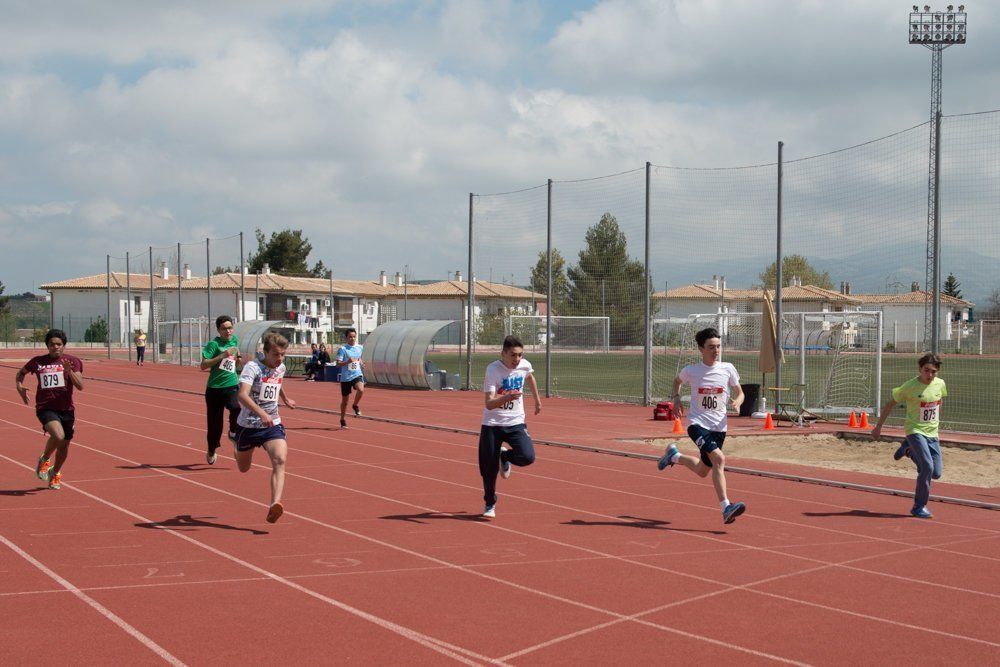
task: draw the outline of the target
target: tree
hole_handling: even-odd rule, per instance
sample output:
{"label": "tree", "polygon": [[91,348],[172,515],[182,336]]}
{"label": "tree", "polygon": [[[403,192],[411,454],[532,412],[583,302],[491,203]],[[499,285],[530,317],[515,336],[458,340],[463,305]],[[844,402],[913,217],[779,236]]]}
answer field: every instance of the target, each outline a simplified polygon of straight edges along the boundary
{"label": "tree", "polygon": [[84,334],[84,342],[99,342],[106,343],[108,339],[108,325],[103,317],[98,316],[88,327]]}
{"label": "tree", "polygon": [[[806,258],[801,255],[787,255],[782,258],[782,287],[790,286],[792,276],[800,278],[803,285],[811,285],[832,290],[833,283],[828,272],[819,272],[811,266]],[[770,264],[758,277],[764,287],[770,289],[774,289],[776,285],[776,273],[777,261]]]}
{"label": "tree", "polygon": [[942,292],[944,295],[959,299],[963,298],[960,288],[961,284],[954,275],[953,273],[949,273],[947,278],[943,285]]}
{"label": "tree", "polygon": [[265,263],[269,265],[271,271],[279,274],[309,277],[329,277],[331,273],[320,260],[310,270],[307,263],[308,257],[312,250],[312,245],[302,235],[302,230],[288,229],[272,233],[268,241],[263,231],[258,228],[255,233],[258,245],[257,253],[249,256],[248,267],[251,273],[262,271]]}
{"label": "tree", "polygon": [[[11,308],[9,303],[10,297],[5,296],[0,296],[0,336],[0,340],[9,341],[13,339],[14,328],[13,323],[13,319],[11,315]],[[4,293],[5,287],[0,280],[0,295]]]}
{"label": "tree", "polygon": [[628,258],[627,241],[614,216],[607,211],[596,224],[588,229],[585,236],[586,247],[579,252],[579,262],[566,270],[571,283],[567,297],[566,314],[581,316],[610,316],[610,344],[615,345],[635,345],[644,343],[644,306],[645,274],[643,262]]}
{"label": "tree", "polygon": [[1000,288],[994,288],[987,300],[986,304],[977,314],[977,320],[987,320],[1000,319]]}
{"label": "tree", "polygon": [[[552,249],[552,274],[553,278],[551,311],[553,315],[562,313],[568,299],[570,287],[565,268],[565,260],[557,249]],[[531,270],[531,289],[536,292],[547,295],[548,285],[547,263],[546,252],[542,250],[539,254],[537,263]]]}

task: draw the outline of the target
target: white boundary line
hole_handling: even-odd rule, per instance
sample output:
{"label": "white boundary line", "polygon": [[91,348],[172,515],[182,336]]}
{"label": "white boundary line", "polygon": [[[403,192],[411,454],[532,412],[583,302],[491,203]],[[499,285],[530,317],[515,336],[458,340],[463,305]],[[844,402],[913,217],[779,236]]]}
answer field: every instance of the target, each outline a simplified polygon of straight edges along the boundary
{"label": "white boundary line", "polygon": [[148,637],[110,610],[89,596],[70,582],[33,557],[1,534],[0,541],[14,552],[106,618],[119,628],[142,644],[169,664],[181,667],[185,664]]}

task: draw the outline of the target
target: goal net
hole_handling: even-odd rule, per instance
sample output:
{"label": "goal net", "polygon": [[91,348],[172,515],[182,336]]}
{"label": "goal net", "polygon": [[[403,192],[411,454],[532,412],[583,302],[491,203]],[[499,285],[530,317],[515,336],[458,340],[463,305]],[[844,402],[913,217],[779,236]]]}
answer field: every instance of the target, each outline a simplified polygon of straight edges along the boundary
{"label": "goal net", "polygon": [[[564,350],[608,352],[610,337],[610,316],[551,316],[551,346],[553,350]],[[544,350],[550,337],[545,315],[508,315],[505,324],[505,335],[516,335],[525,346],[526,350],[535,352]]]}
{"label": "goal net", "polygon": [[207,317],[198,317],[179,320],[157,322],[158,362],[182,365],[198,365],[201,360],[201,351],[203,347],[212,337],[210,332],[212,324]]}
{"label": "goal net", "polygon": [[[782,385],[801,383],[806,384],[805,407],[813,412],[835,415],[855,410],[874,411],[880,400],[878,383],[881,373],[881,356],[878,312],[794,312],[782,314],[781,343],[785,358],[782,368]],[[654,321],[653,391],[656,396],[666,398],[671,392],[673,379],[682,367],[701,361],[701,356],[694,338],[699,330],[712,326],[719,331],[723,344],[722,359],[735,365],[744,384],[766,383],[761,392],[774,384],[773,373],[764,379],[759,369],[762,322],[761,313],[740,313],[703,314]]]}

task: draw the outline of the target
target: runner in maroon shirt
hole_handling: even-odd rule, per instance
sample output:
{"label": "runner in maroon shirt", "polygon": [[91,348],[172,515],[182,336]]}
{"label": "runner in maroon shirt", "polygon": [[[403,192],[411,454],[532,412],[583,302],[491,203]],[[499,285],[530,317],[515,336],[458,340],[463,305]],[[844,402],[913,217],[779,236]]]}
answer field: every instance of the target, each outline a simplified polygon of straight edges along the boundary
{"label": "runner in maroon shirt", "polygon": [[43,455],[39,458],[36,468],[37,478],[48,482],[49,488],[57,489],[61,488],[61,470],[67,458],[69,443],[73,439],[75,415],[72,397],[74,389],[83,390],[82,373],[83,369],[82,360],[64,353],[67,337],[62,330],[52,329],[45,335],[45,343],[50,353],[30,359],[16,375],[16,388],[25,405],[29,405],[28,389],[22,382],[28,374],[37,375],[38,387],[36,395],[36,414],[48,438]]}

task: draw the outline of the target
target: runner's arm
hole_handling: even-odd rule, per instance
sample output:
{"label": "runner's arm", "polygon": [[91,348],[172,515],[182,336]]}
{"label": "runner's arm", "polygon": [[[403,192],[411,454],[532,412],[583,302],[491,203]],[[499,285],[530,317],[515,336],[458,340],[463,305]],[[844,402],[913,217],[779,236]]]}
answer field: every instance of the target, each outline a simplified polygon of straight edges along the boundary
{"label": "runner's arm", "polygon": [[683,381],[680,376],[676,376],[673,381],[672,392],[672,400],[674,412],[680,417],[684,417],[684,409],[680,399],[680,388],[683,383]]}
{"label": "runner's arm", "polygon": [[[236,348],[228,348],[221,352],[216,356],[209,359],[203,358],[198,367],[203,371],[210,370],[228,356],[230,356],[229,351]],[[237,352],[237,358],[241,357]]]}
{"label": "runner's arm", "polygon": [[541,412],[542,406],[536,381],[533,373],[529,373],[527,376],[527,383],[535,402],[535,415],[539,414]]}
{"label": "runner's arm", "polygon": [[279,391],[279,397],[283,400],[285,405],[291,409],[296,409],[296,402],[288,397],[284,390],[283,386]]}
{"label": "runner's arm", "polygon": [[881,430],[887,418],[892,410],[896,407],[897,403],[895,399],[890,398],[883,409],[876,425],[872,431],[872,437],[874,441],[880,441]]}
{"label": "runner's arm", "polygon": [[517,390],[504,394],[497,395],[495,388],[490,390],[491,391],[484,392],[485,400],[485,407],[490,410],[497,409],[505,403],[512,400],[515,400],[521,396],[522,392]]}
{"label": "runner's arm", "polygon": [[15,387],[25,405],[29,405],[28,393],[28,389],[23,385],[23,381],[28,372],[26,367],[24,367],[17,372],[15,379]]}
{"label": "runner's arm", "polygon": [[77,390],[83,390],[82,371],[78,373],[73,369],[71,363],[65,360],[63,367],[69,379]]}
{"label": "runner's arm", "polygon": [[745,395],[740,384],[738,383],[732,386],[733,392],[732,405],[735,410],[739,412],[741,406],[745,399]]}

